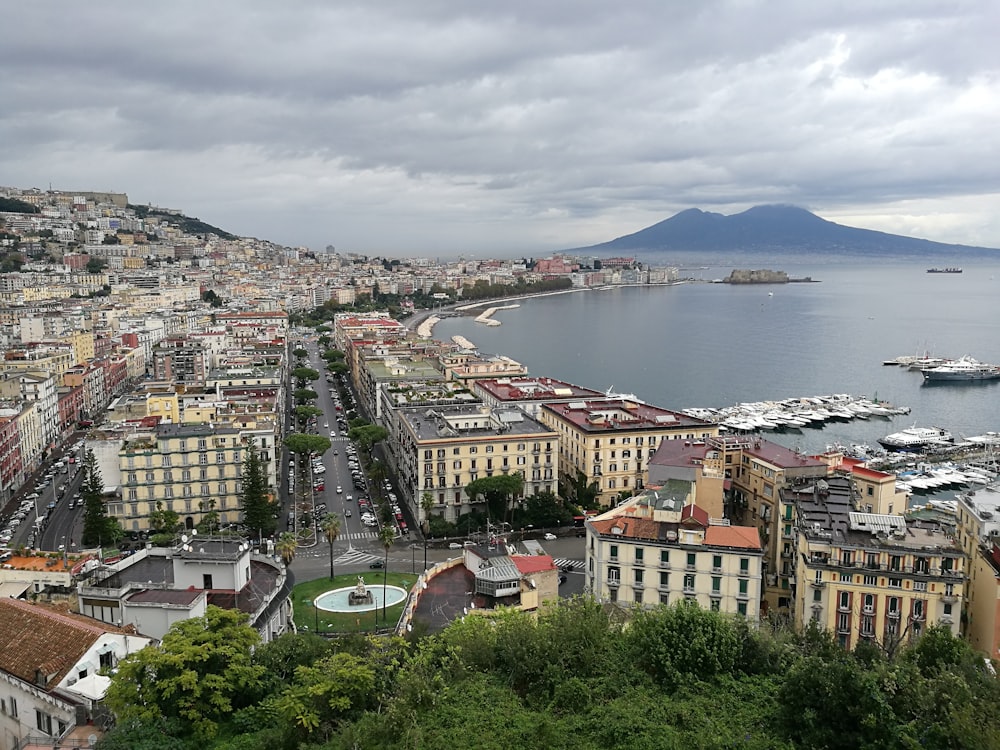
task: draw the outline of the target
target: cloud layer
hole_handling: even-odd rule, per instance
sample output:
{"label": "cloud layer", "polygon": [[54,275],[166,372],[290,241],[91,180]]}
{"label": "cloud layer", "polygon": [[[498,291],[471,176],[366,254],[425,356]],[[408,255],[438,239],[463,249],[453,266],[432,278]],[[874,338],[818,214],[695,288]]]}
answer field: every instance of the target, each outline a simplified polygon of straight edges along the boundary
{"label": "cloud layer", "polygon": [[175,207],[236,232],[290,244],[396,255],[536,252],[599,242],[629,233],[693,206],[727,213],[765,202],[796,203],[835,221],[944,241],[1000,247],[1000,220],[995,209],[1000,192],[1000,58],[994,52],[1000,5],[993,2],[802,3],[796,0],[699,2],[555,0],[470,3],[441,0],[172,2],[155,5],[118,1],[97,4],[27,3],[8,10],[0,32],[0,183],[24,187],[128,191],[131,200]]}

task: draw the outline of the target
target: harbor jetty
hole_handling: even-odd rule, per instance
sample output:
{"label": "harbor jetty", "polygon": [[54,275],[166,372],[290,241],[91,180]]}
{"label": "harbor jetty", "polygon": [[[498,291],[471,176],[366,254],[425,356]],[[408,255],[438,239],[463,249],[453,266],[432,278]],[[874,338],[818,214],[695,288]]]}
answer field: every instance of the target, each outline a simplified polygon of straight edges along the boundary
{"label": "harbor jetty", "polygon": [[494,306],[487,309],[474,318],[475,322],[484,324],[490,326],[497,326],[502,325],[500,321],[493,318],[493,315],[499,310],[519,308],[520,304],[509,304],[511,305]]}
{"label": "harbor jetty", "polygon": [[477,348],[470,340],[465,337],[461,335],[454,335],[451,340],[456,344],[464,349],[468,349],[473,350]]}

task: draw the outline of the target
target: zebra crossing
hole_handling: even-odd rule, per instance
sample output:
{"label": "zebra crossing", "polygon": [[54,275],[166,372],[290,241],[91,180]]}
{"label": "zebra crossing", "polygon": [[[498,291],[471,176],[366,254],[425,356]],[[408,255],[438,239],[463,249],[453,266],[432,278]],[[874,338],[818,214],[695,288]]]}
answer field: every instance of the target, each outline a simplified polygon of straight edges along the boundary
{"label": "zebra crossing", "polygon": [[585,562],[581,560],[562,558],[554,558],[554,562],[561,570],[566,568],[571,569],[575,572],[583,572],[585,568]]}
{"label": "zebra crossing", "polygon": [[337,540],[369,540],[378,538],[378,534],[373,531],[363,531],[359,532],[353,532],[339,535]]}
{"label": "zebra crossing", "polygon": [[371,554],[357,549],[346,552],[334,559],[334,563],[340,565],[346,565],[364,563],[369,563],[377,559],[383,559],[380,555]]}

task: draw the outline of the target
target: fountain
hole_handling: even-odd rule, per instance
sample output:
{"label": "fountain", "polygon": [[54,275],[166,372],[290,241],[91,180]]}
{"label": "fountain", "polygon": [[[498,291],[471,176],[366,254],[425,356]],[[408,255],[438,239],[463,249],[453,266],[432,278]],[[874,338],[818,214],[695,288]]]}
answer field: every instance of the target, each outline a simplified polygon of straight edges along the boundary
{"label": "fountain", "polygon": [[350,606],[361,606],[373,604],[373,594],[366,589],[365,583],[363,577],[359,575],[357,584],[354,591],[350,592],[348,596],[348,602]]}

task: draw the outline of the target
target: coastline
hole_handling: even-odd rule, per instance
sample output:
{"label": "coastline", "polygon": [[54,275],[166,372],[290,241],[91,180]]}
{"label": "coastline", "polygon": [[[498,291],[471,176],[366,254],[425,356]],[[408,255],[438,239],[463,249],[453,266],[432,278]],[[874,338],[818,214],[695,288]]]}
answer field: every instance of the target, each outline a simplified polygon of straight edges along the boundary
{"label": "coastline", "polygon": [[[447,308],[456,312],[464,312],[486,306],[492,306],[492,310],[485,311],[476,319],[483,318],[483,322],[491,320],[490,325],[499,325],[500,321],[492,320],[492,312],[502,309],[513,309],[520,305],[496,305],[502,301],[512,301],[582,292],[593,292],[624,288],[667,287],[685,284],[692,280],[683,279],[675,281],[649,284],[615,284],[596,287],[578,287],[562,290],[532,293],[459,305]],[[421,318],[416,328],[417,335],[423,338],[431,338],[436,324],[444,318],[436,313],[432,313],[425,318]],[[410,326],[409,322],[403,324]]]}

